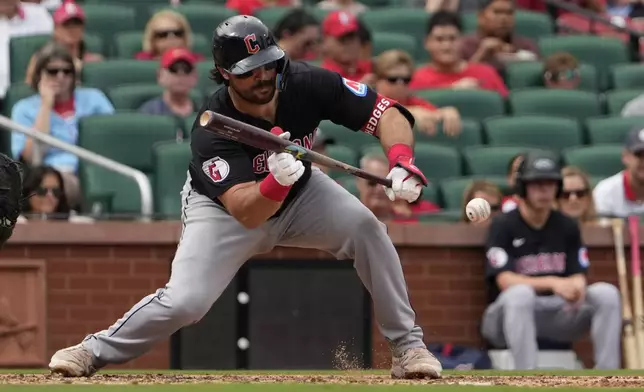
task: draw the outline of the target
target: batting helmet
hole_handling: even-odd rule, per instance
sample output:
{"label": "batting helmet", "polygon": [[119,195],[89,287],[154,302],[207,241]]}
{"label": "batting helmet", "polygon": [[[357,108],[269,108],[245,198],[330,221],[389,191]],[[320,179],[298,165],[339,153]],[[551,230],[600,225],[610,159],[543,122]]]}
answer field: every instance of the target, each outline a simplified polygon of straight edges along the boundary
{"label": "batting helmet", "polygon": [[563,178],[561,172],[561,168],[558,162],[558,157],[552,153],[547,151],[533,151],[525,154],[521,163],[517,171],[516,182],[516,190],[518,195],[524,199],[526,196],[526,184],[532,181],[545,180],[552,180],[557,181],[557,197],[560,196],[563,186]]}
{"label": "batting helmet", "polygon": [[[212,51],[215,64],[233,75],[241,75],[273,62],[277,62],[278,88],[284,90],[286,83],[286,75],[288,68],[288,59],[284,51],[278,46],[273,34],[267,26],[256,17],[245,15],[236,15],[225,20],[215,30],[212,41]],[[226,82],[220,73],[216,71],[215,76],[217,83]]]}

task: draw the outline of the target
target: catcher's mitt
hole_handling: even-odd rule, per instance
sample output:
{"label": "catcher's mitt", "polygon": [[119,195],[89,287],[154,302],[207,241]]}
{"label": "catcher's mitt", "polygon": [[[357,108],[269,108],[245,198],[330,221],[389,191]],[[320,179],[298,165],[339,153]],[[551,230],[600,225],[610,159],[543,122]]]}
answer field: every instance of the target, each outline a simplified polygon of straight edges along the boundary
{"label": "catcher's mitt", "polygon": [[0,153],[0,247],[2,247],[11,236],[17,220],[21,212],[22,194],[22,165],[4,154]]}

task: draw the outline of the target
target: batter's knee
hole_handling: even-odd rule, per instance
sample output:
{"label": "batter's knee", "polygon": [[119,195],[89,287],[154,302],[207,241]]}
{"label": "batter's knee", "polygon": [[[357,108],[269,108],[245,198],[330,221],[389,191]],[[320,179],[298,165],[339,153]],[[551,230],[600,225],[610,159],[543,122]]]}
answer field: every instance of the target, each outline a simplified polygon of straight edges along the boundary
{"label": "batter's knee", "polygon": [[367,238],[371,241],[374,237],[382,234],[387,235],[386,225],[381,221],[367,208],[361,205],[359,208],[354,208],[351,215],[352,223],[345,228],[348,235],[357,238]]}
{"label": "batter's knee", "polygon": [[206,295],[198,291],[179,290],[166,290],[166,294],[169,298],[166,302],[171,314],[172,318],[182,323],[182,325],[189,325],[202,319],[212,306],[212,300]]}
{"label": "batter's knee", "polygon": [[535,305],[537,296],[535,290],[531,286],[524,284],[517,284],[510,287],[503,291],[501,300],[502,300],[504,307],[522,308],[529,309],[533,309]]}
{"label": "batter's knee", "polygon": [[587,294],[586,292],[587,299],[594,307],[604,307],[608,308],[621,309],[621,304],[620,293],[616,286],[605,282],[598,282],[587,287]]}

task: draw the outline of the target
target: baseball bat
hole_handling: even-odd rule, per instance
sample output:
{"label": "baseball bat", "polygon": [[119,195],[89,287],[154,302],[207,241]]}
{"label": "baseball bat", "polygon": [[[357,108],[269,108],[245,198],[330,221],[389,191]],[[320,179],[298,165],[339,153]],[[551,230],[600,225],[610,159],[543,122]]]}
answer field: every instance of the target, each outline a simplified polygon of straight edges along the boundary
{"label": "baseball bat", "polygon": [[637,346],[639,365],[639,369],[644,369],[644,306],[643,301],[640,254],[639,235],[639,216],[629,216],[628,218],[631,241],[631,263],[633,286],[633,310],[634,330]]}
{"label": "baseball bat", "polygon": [[391,180],[372,174],[363,170],[313,151],[288,140],[283,139],[273,134],[262,129],[231,118],[212,111],[206,110],[200,117],[199,122],[202,127],[220,136],[260,149],[279,153],[284,152],[290,153],[298,159],[304,160],[322,165],[329,168],[341,170],[358,177],[381,184],[387,187],[391,187]]}
{"label": "baseball bat", "polygon": [[612,219],[612,228],[614,240],[619,287],[621,296],[622,308],[623,327],[622,344],[624,352],[624,364],[627,369],[637,369],[639,364],[635,336],[634,332],[632,310],[630,300],[629,290],[624,249],[623,224],[623,219]]}

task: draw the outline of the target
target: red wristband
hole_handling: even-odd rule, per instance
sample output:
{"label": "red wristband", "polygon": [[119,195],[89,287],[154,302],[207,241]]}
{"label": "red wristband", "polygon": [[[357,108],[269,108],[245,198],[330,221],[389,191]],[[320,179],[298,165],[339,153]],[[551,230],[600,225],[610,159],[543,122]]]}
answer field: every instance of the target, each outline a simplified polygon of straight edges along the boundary
{"label": "red wristband", "polygon": [[396,144],[392,146],[389,150],[387,154],[391,170],[394,166],[402,159],[408,160],[414,157],[413,151],[411,147],[405,144],[399,143],[401,144]]}
{"label": "red wristband", "polygon": [[288,194],[292,186],[283,186],[274,178],[272,174],[271,173],[260,182],[259,189],[260,193],[265,197],[276,202],[280,202],[284,200]]}

